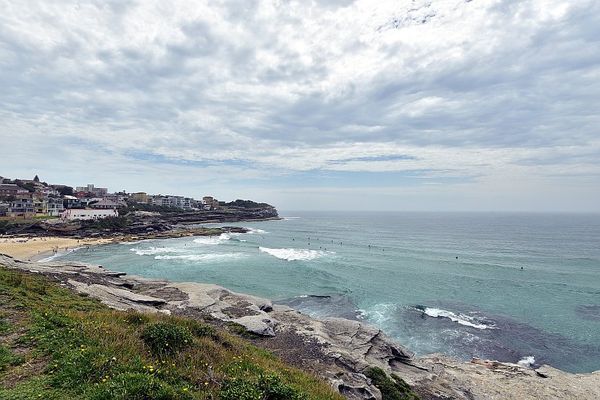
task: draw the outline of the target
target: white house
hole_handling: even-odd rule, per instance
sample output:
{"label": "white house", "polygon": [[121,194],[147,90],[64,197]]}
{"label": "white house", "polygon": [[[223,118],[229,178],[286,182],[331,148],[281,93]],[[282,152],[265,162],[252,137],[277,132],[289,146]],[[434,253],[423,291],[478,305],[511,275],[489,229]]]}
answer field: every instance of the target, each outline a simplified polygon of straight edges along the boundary
{"label": "white house", "polygon": [[67,209],[61,214],[61,218],[65,220],[93,220],[106,218],[111,217],[118,217],[118,211],[114,209]]}
{"label": "white house", "polygon": [[61,198],[49,197],[47,201],[47,212],[49,216],[54,216],[59,217],[64,210],[63,201]]}

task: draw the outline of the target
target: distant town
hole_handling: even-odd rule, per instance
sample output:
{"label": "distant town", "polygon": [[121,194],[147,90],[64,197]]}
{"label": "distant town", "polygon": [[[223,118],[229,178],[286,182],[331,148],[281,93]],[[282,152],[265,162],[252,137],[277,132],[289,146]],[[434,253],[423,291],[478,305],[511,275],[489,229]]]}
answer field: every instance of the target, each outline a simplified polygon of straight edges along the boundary
{"label": "distant town", "polygon": [[[93,184],[74,187],[62,184],[49,184],[40,180],[37,175],[32,179],[11,179],[0,176],[0,218],[9,219],[44,217],[51,218],[58,218],[66,221],[71,220],[94,220],[119,216],[119,210],[132,208],[150,212],[155,211],[213,211],[225,208],[239,206],[243,207],[245,203],[260,204],[242,200],[229,203],[220,202],[212,196],[205,196],[200,199],[175,195],[151,194],[143,192],[128,193],[124,191],[120,192],[109,193],[107,188],[97,187]],[[260,205],[269,206],[261,202]]]}

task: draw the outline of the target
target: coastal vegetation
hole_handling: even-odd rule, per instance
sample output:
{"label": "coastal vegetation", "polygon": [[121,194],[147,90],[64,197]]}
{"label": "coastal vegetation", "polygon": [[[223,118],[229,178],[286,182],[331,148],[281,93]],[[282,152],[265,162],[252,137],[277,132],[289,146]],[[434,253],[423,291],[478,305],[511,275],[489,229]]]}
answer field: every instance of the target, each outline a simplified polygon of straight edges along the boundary
{"label": "coastal vegetation", "polygon": [[249,200],[244,200],[238,199],[231,202],[221,202],[221,205],[227,207],[232,208],[253,209],[257,209],[272,208],[272,206],[266,203],[259,203]]}
{"label": "coastal vegetation", "polygon": [[419,397],[412,390],[408,384],[401,378],[395,374],[392,374],[390,378],[383,370],[377,367],[370,367],[365,371],[365,375],[372,380],[373,384],[381,391],[383,400],[419,400]]}
{"label": "coastal vegetation", "polygon": [[83,229],[100,230],[107,230],[115,232],[119,232],[127,227],[129,223],[130,223],[126,217],[122,216],[116,217],[110,217],[101,219],[81,221],[81,225]]}
{"label": "coastal vegetation", "polygon": [[39,398],[60,400],[69,399],[139,399],[289,400],[311,399],[336,400],[343,399],[324,382],[286,364],[270,353],[254,346],[225,330],[196,320],[157,313],[145,314],[112,310],[93,299],[75,293],[38,275],[6,269],[0,266],[0,399],[14,400]]}

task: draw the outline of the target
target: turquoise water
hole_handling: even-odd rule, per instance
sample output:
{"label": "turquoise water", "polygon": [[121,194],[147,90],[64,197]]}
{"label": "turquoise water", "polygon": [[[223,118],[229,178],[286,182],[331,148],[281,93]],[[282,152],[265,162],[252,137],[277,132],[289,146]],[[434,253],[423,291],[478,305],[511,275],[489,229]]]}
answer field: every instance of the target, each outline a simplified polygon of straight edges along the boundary
{"label": "turquoise water", "polygon": [[514,362],[533,356],[536,364],[546,363],[570,371],[600,370],[600,215],[586,215],[443,213],[283,213],[285,220],[234,224],[253,228],[252,233],[208,238],[183,238],[110,245],[74,251],[63,258],[99,263],[108,268],[138,275],[181,281],[213,282],[233,290],[271,298],[316,316],[341,316],[366,320],[379,327],[418,354],[441,352],[465,359],[475,356]]}

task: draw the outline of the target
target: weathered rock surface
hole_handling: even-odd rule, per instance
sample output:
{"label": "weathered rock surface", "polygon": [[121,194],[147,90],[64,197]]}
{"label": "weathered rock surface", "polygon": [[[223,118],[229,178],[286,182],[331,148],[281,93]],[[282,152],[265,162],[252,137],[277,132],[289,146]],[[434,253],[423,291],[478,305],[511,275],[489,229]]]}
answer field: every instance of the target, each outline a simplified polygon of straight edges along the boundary
{"label": "weathered rock surface", "polygon": [[268,300],[233,292],[216,285],[199,283],[179,283],[129,276],[97,266],[79,263],[36,263],[20,261],[0,254],[0,265],[43,274],[64,284],[79,292],[96,298],[108,306],[121,310],[133,309],[145,312],[163,312],[199,318],[209,317],[221,323],[234,322],[265,338],[253,340],[255,344],[270,350],[286,361],[323,377],[349,399],[381,399],[381,393],[363,373],[369,366],[376,366],[402,377],[424,399],[600,399],[600,371],[590,374],[571,374],[546,366],[533,370],[512,364],[478,360],[463,362],[439,355],[415,358],[412,353],[389,338],[380,330],[360,322],[337,318],[313,319],[286,306],[274,305]]}
{"label": "weathered rock surface", "polygon": [[[99,226],[93,221],[74,221],[64,222],[59,220],[37,221],[26,223],[10,224],[4,228],[4,234],[15,235],[48,236],[48,235],[74,237],[112,237],[116,234],[123,235],[138,235],[150,238],[154,236],[163,237],[175,236],[177,232],[190,226],[207,223],[219,223],[279,219],[277,211],[274,207],[266,206],[257,208],[238,208],[232,207],[220,210],[208,211],[173,212],[169,213],[135,212],[128,213],[122,222],[109,227]],[[236,229],[234,226],[229,229]]]}

